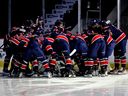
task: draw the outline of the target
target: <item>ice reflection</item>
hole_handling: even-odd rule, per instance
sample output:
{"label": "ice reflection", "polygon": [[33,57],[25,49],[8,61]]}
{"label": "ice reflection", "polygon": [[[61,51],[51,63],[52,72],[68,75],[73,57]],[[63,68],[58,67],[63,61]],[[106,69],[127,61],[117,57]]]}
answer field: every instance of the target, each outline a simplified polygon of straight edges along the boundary
{"label": "ice reflection", "polygon": [[50,79],[42,78],[35,78],[37,79],[31,78],[26,78],[14,79],[10,79],[0,78],[0,96],[128,96],[128,83],[127,78],[128,80],[128,75],[123,76],[119,75],[121,76],[111,76],[103,78],[99,77],[93,78],[78,78],[80,77],[74,78],[54,78]]}

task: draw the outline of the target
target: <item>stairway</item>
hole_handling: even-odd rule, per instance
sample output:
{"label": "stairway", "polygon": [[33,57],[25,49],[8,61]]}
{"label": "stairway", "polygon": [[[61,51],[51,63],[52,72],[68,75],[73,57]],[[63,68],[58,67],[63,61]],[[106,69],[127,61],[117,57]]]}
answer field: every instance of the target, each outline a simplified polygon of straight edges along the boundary
{"label": "stairway", "polygon": [[51,14],[46,14],[45,22],[44,29],[45,27],[45,31],[52,28],[54,24],[56,21],[56,20],[61,19],[63,19],[64,15],[65,12],[66,14],[66,11],[71,11],[73,7],[73,5],[74,5],[76,1],[79,1],[77,0],[62,0],[60,4],[56,4],[54,10],[53,8]]}

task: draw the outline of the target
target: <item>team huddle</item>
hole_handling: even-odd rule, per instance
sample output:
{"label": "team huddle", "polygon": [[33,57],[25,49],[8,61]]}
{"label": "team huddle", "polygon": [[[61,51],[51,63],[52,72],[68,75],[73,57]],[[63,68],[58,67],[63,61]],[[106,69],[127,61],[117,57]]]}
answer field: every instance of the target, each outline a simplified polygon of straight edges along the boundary
{"label": "team huddle", "polygon": [[[10,33],[6,35],[5,39],[4,40],[4,51],[6,52],[6,56],[4,60],[3,75],[3,76],[14,77],[32,77],[36,76],[37,77],[44,76],[49,78],[54,77],[68,77],[85,76],[89,77],[96,76],[107,76],[109,72],[109,74],[121,74],[126,72],[126,55],[125,57],[126,49],[127,37],[125,33],[119,29],[117,28],[108,21],[95,19],[91,20],[88,26],[88,29],[84,32],[78,32],[73,34],[69,29],[65,28],[63,23],[61,20],[57,20],[55,24],[51,30],[47,30],[47,32],[44,32],[43,28],[41,25],[42,21],[38,18],[35,23],[28,21],[25,26],[19,27],[13,27]],[[114,53],[114,69],[110,70],[108,70],[109,62],[109,55],[110,57],[113,51]],[[10,68],[8,68],[9,66],[9,61],[11,64]]]}

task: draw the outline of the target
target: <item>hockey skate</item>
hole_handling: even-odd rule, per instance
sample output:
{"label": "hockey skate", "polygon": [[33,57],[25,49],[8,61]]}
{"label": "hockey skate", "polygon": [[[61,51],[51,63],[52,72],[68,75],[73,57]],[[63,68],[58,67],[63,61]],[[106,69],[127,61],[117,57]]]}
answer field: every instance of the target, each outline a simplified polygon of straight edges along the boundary
{"label": "hockey skate", "polygon": [[85,74],[84,77],[91,78],[94,76],[91,74]]}
{"label": "hockey skate", "polygon": [[70,70],[68,76],[69,78],[73,77],[74,79],[76,77],[75,72],[72,70]]}
{"label": "hockey skate", "polygon": [[86,71],[84,75],[84,77],[87,77],[92,78],[93,76],[93,74],[88,71]]}
{"label": "hockey skate", "polygon": [[2,73],[2,76],[5,77],[9,77],[10,73],[8,70],[4,70]]}
{"label": "hockey skate", "polygon": [[127,73],[126,69],[124,68],[122,68],[118,70],[118,74],[121,75],[123,75]]}
{"label": "hockey skate", "polygon": [[92,74],[92,76],[99,76],[99,70],[94,70]]}
{"label": "hockey skate", "polygon": [[10,76],[10,77],[17,78],[19,77],[20,73],[20,69],[18,68],[14,68]]}
{"label": "hockey skate", "polygon": [[30,72],[25,73],[25,77],[34,77],[32,76],[36,73],[34,71],[30,71]]}
{"label": "hockey skate", "polygon": [[49,71],[45,71],[47,72],[44,72],[43,76],[48,78],[52,78],[52,73]]}
{"label": "hockey skate", "polygon": [[75,78],[76,76],[74,71],[72,70],[67,70],[69,71],[65,70],[64,72],[64,69],[61,73],[63,78],[64,77]]}
{"label": "hockey skate", "polygon": [[107,65],[103,65],[102,67],[101,65],[101,77],[103,77],[108,76],[107,67]]}
{"label": "hockey skate", "polygon": [[118,75],[118,73],[119,69],[114,69],[110,71],[109,70],[108,74]]}
{"label": "hockey skate", "polygon": [[20,72],[18,77],[20,78],[24,78],[25,77],[25,73],[21,72]]}
{"label": "hockey skate", "polygon": [[85,72],[84,77],[87,77],[92,78],[93,76],[93,74],[92,74],[94,70],[93,71],[93,66],[87,66],[87,70]]}

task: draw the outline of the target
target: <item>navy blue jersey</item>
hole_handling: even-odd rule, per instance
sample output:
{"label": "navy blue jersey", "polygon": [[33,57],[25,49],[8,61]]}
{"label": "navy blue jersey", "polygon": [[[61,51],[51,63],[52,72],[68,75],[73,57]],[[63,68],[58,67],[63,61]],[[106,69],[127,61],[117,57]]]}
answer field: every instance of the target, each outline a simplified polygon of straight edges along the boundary
{"label": "navy blue jersey", "polygon": [[73,41],[75,41],[74,44],[74,49],[76,49],[78,53],[84,56],[87,56],[88,47],[86,43],[86,42],[82,36],[76,36],[75,40]]}
{"label": "navy blue jersey", "polygon": [[48,37],[44,38],[44,39],[42,43],[42,49],[44,50],[45,54],[51,54],[53,50],[52,45],[54,43],[54,39],[49,37]]}
{"label": "navy blue jersey", "polygon": [[126,34],[122,31],[116,28],[115,26],[111,25],[110,27],[109,25],[109,30],[112,34],[113,39],[116,41],[116,45],[117,44],[123,40],[125,37],[126,39]]}

